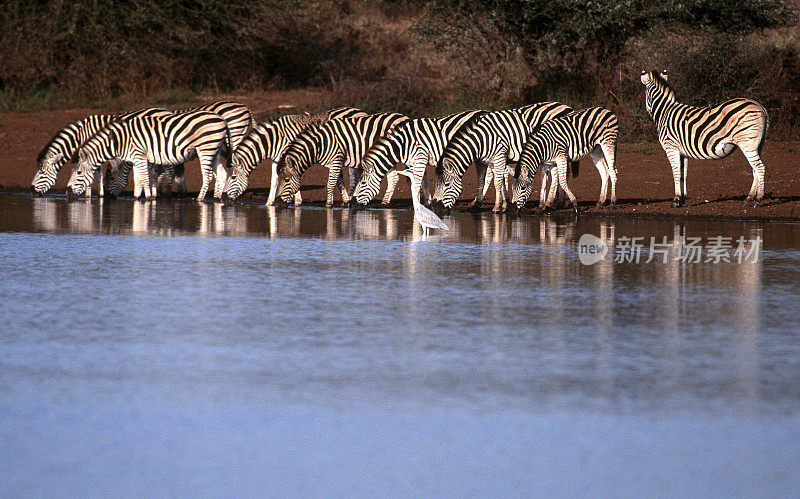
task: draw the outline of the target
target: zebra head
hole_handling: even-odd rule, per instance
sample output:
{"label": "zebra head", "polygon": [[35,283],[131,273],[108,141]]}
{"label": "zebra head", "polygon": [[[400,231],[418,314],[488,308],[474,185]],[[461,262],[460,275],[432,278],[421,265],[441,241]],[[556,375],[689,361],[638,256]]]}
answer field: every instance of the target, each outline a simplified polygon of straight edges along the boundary
{"label": "zebra head", "polygon": [[84,194],[93,181],[94,175],[94,166],[91,162],[90,157],[85,150],[81,149],[78,156],[78,163],[73,170],[68,182],[67,187],[68,197],[79,196]]}
{"label": "zebra head", "polygon": [[39,156],[37,169],[31,184],[31,192],[36,195],[43,195],[53,187],[56,181],[57,174],[60,169],[68,160],[63,153],[55,153],[50,150]]}
{"label": "zebra head", "polygon": [[109,165],[107,173],[104,177],[104,195],[117,196],[127,187],[129,175],[132,168],[132,163],[123,161],[112,160]]}
{"label": "zebra head", "polygon": [[656,110],[663,102],[672,102],[676,100],[675,92],[667,82],[668,76],[666,70],[660,72],[654,71],[642,71],[640,79],[646,90],[645,97],[645,104],[647,112],[653,117]]}
{"label": "zebra head", "polygon": [[532,171],[529,168],[521,166],[518,162],[514,175],[514,181],[512,189],[512,198],[511,202],[519,211],[523,208],[531,193],[533,177]]}
{"label": "zebra head", "polygon": [[278,173],[279,181],[277,188],[277,192],[280,197],[286,204],[290,204],[293,200],[295,193],[299,192],[300,184],[300,175],[296,169],[294,160],[290,157],[286,157],[283,162],[283,164]]}
{"label": "zebra head", "polygon": [[462,192],[462,177],[458,172],[457,168],[453,161],[449,158],[445,157],[442,162],[442,172],[437,180],[434,198],[441,206],[447,210],[451,209]]}
{"label": "zebra head", "polygon": [[247,189],[249,177],[249,172],[242,167],[239,155],[235,152],[232,156],[229,163],[231,167],[230,172],[224,190],[223,197],[223,201],[228,202],[233,202]]}
{"label": "zebra head", "polygon": [[378,172],[373,158],[368,153],[363,160],[361,164],[361,173],[356,186],[352,199],[355,204],[362,206],[366,206],[378,193],[380,189],[380,183],[381,177]]}

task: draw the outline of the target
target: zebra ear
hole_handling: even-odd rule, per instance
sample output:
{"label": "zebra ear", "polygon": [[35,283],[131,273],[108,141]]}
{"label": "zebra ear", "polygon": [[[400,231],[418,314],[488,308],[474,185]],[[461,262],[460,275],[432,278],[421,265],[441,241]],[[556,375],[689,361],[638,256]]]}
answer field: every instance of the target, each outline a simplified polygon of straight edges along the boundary
{"label": "zebra ear", "polygon": [[646,71],[643,70],[641,73],[640,79],[642,83],[646,85],[650,82],[651,78],[650,74]]}
{"label": "zebra ear", "polygon": [[668,75],[666,70],[661,70],[660,74],[665,81],[669,80],[668,79]]}
{"label": "zebra ear", "polygon": [[64,156],[63,153],[57,153],[49,158],[49,162],[52,164],[54,164],[62,160]]}
{"label": "zebra ear", "polygon": [[85,150],[81,149],[80,149],[78,153],[78,158],[79,162],[83,162],[87,160],[87,154]]}

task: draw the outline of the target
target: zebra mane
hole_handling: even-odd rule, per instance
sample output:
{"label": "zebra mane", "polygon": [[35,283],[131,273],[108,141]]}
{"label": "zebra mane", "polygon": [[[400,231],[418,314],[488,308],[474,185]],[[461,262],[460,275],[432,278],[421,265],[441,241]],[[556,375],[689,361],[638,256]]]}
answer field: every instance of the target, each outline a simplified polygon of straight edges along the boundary
{"label": "zebra mane", "polygon": [[[453,136],[450,141],[451,143],[475,129],[490,112],[486,111],[480,111],[468,119]],[[436,174],[440,176],[443,174],[443,162],[446,155],[443,150],[443,152],[436,164],[435,169]],[[449,147],[449,142],[445,147],[445,152]]]}
{"label": "zebra mane", "polygon": [[36,160],[39,164],[44,161],[50,152],[56,150],[56,143],[59,138],[69,135],[69,130],[77,136],[80,125],[83,120],[79,120],[70,123],[58,131],[44,147],[39,153]]}
{"label": "zebra mane", "polygon": [[665,92],[669,96],[675,99],[678,97],[674,89],[668,81],[657,71],[651,71],[650,73],[651,77],[657,86]]}

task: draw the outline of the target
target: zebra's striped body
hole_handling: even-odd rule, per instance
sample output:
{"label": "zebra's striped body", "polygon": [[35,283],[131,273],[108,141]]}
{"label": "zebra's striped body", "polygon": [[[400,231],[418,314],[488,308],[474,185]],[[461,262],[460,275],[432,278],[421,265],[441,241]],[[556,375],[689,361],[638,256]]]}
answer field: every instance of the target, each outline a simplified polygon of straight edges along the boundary
{"label": "zebra's striped body", "polygon": [[[473,110],[452,114],[445,117],[414,119],[399,125],[382,138],[367,152],[362,161],[363,174],[354,193],[354,200],[360,205],[364,206],[378,194],[381,180],[399,163],[403,163],[412,171],[415,181],[411,184],[416,188],[421,188],[427,200],[429,198],[426,171],[428,166],[434,166],[438,163],[447,144],[457,132],[485,112]],[[382,204],[389,205],[398,176],[389,174],[387,188]],[[419,191],[412,194],[419,197]]]}
{"label": "zebra's striped body", "polygon": [[524,144],[516,170],[512,201],[518,209],[522,208],[530,195],[533,179],[539,167],[546,169],[555,168],[548,199],[544,198],[546,185],[543,180],[540,198],[540,209],[552,203],[556,189],[556,184],[564,190],[577,212],[577,200],[566,184],[568,164],[590,155],[601,176],[602,185],[598,206],[605,204],[607,185],[610,180],[611,200],[613,206],[616,201],[616,143],[619,129],[617,117],[608,110],[596,107],[573,112],[565,116],[547,121],[533,131]]}
{"label": "zebra's striped body", "polygon": [[[233,100],[224,100],[192,108],[175,111],[174,114],[197,112],[211,112],[219,116],[226,121],[230,135],[230,146],[226,146],[222,153],[229,157],[232,153],[242,142],[251,129],[253,124],[252,114],[248,106]],[[186,189],[185,177],[182,173],[184,169],[183,165],[163,165],[164,176],[159,176],[159,186],[163,182],[163,190],[171,190],[172,181],[176,173],[180,189],[185,193]],[[110,189],[113,194],[118,194],[127,184],[128,173],[131,169],[129,164],[125,168],[112,170],[114,177]],[[214,197],[220,198],[227,180],[227,172],[220,165],[214,173],[215,178]],[[142,187],[134,183],[134,191],[140,191]]]}
{"label": "zebra's striped body", "polygon": [[[256,126],[252,130],[236,149],[231,159],[231,170],[228,182],[222,199],[232,201],[239,197],[247,188],[249,176],[256,167],[265,159],[269,159],[271,163],[270,193],[266,205],[273,206],[277,193],[278,176],[277,171],[277,166],[286,150],[293,140],[303,131],[309,127],[335,119],[364,116],[368,115],[357,108],[343,107],[312,115],[289,115],[270,122],[261,123]],[[302,201],[299,190],[296,194],[295,203],[299,205]]]}
{"label": "zebra's striped body", "polygon": [[[42,150],[37,157],[37,169],[30,188],[34,194],[43,195],[49,191],[55,185],[58,173],[67,162],[77,160],[76,154],[81,145],[110,123],[143,116],[156,116],[170,114],[166,109],[158,108],[147,108],[143,109],[110,115],[91,115],[84,119],[71,123],[58,132]],[[100,186],[100,195],[103,196],[103,184],[101,179]],[[91,195],[91,188],[86,194]]]}
{"label": "zebra's striped body", "polygon": [[478,205],[482,199],[481,187],[483,186],[487,168],[491,169],[497,197],[492,211],[499,212],[507,209],[507,194],[506,185],[511,173],[508,168],[508,162],[518,161],[524,143],[530,131],[548,120],[562,116],[572,111],[568,106],[554,101],[529,105],[519,108],[488,113],[482,116],[456,134],[445,148],[439,167],[440,173],[434,198],[445,209],[450,210],[462,191],[462,179],[469,165],[475,163],[478,173],[478,193],[472,205]]}
{"label": "zebra's striped body", "polygon": [[731,154],[738,146],[753,169],[753,181],[747,200],[759,202],[763,197],[765,167],[760,157],[768,125],[768,114],[762,105],[752,100],[740,98],[730,100],[713,107],[696,107],[677,102],[676,94],[667,81],[666,72],[642,72],[641,79],[646,89],[646,108],[656,125],[659,141],[666,153],[672,169],[675,193],[672,206],[680,206],[685,203],[687,166],[688,159],[719,159]]}
{"label": "zebra's striped body", "polygon": [[70,180],[69,187],[73,195],[80,195],[91,181],[95,169],[113,157],[133,165],[135,185],[134,196],[138,198],[143,189],[147,199],[152,198],[148,163],[162,165],[178,165],[198,157],[204,182],[197,201],[203,201],[215,169],[221,168],[220,158],[223,145],[230,147],[229,134],[226,121],[214,113],[198,111],[176,114],[164,117],[147,117],[112,123],[86,142],[79,153],[79,164]]}
{"label": "zebra's striped body", "polygon": [[[321,164],[329,169],[326,206],[332,206],[335,187],[342,181],[342,167],[349,167],[351,188],[354,186],[355,170],[370,147],[390,130],[409,119],[400,113],[382,113],[363,117],[340,119],[329,121],[320,125],[312,126],[297,136],[285,153],[280,165],[281,181],[278,190],[284,202],[289,203],[299,188],[301,175],[313,164]],[[345,203],[349,202],[350,194],[342,184],[342,196]]]}

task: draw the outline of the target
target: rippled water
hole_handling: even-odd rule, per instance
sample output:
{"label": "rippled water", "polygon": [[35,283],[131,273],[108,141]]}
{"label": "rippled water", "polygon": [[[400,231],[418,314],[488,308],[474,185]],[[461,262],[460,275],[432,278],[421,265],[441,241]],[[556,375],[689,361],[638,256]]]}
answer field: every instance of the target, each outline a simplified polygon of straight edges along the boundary
{"label": "rippled water", "polygon": [[[639,494],[651,492],[698,495],[787,494],[800,488],[800,224],[454,214],[446,219],[451,233],[424,237],[409,210],[274,209],[189,202],[77,201],[0,194],[0,452],[0,493],[132,494],[238,493],[288,495]],[[592,266],[580,263],[578,241],[585,233],[610,246],[608,256]],[[623,260],[626,239],[663,242],[666,260],[642,248],[639,263]],[[730,238],[729,262],[706,261],[712,237]],[[699,238],[705,252],[699,263],[682,260],[679,242]],[[762,250],[738,261],[737,239],[762,242]]]}

